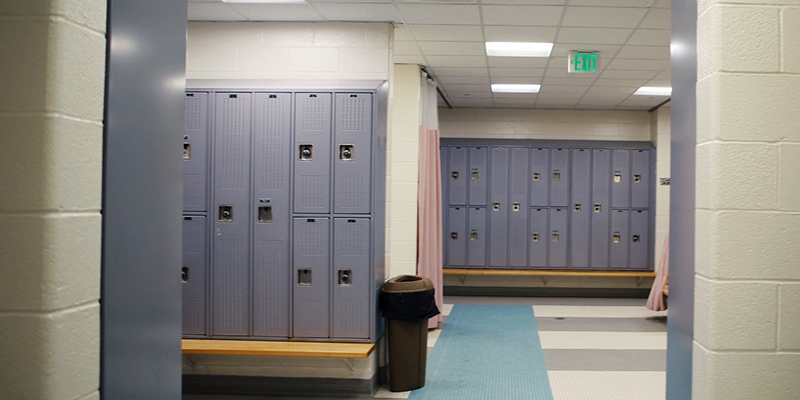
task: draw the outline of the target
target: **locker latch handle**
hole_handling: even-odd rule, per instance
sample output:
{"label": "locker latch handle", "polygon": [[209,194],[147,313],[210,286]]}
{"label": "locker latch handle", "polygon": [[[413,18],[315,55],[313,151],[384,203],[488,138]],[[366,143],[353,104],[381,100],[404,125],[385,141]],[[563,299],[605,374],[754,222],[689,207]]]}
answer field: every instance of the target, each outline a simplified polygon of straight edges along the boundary
{"label": "locker latch handle", "polygon": [[493,206],[492,204],[493,211],[499,211],[500,209],[500,203],[493,203]]}
{"label": "locker latch handle", "polygon": [[512,210],[516,212],[521,210],[521,206],[519,202],[515,202],[513,203],[512,204]]}
{"label": "locker latch handle", "polygon": [[532,181],[536,182],[539,181],[540,181],[541,175],[540,177],[540,173],[532,173]]}
{"label": "locker latch handle", "polygon": [[533,233],[531,236],[531,241],[534,242],[539,242],[540,236],[538,233]]}
{"label": "locker latch handle", "polygon": [[313,145],[309,144],[302,144],[300,145],[299,146],[299,159],[305,161],[313,160]]}
{"label": "locker latch handle", "polygon": [[615,173],[614,176],[614,182],[616,183],[620,183],[622,181],[622,177],[621,173]]}
{"label": "locker latch handle", "polygon": [[270,206],[264,206],[258,208],[258,222],[261,223],[272,223],[273,221],[272,207]]}
{"label": "locker latch handle", "polygon": [[574,204],[574,211],[576,212],[580,212],[582,208],[582,205],[578,203]]}
{"label": "locker latch handle", "polygon": [[641,183],[641,175],[637,174],[635,174],[634,177],[634,183]]}
{"label": "locker latch handle", "polygon": [[222,205],[220,206],[219,207],[219,211],[218,220],[221,222],[232,222],[233,220],[233,206],[229,205]]}
{"label": "locker latch handle", "polygon": [[553,172],[552,176],[552,180],[553,182],[557,182],[560,181],[560,172]]}
{"label": "locker latch handle", "polygon": [[183,159],[185,160],[189,160],[191,157],[191,143],[187,142],[184,142],[183,145]]}
{"label": "locker latch handle", "polygon": [[612,239],[613,243],[620,243],[621,241],[621,235],[617,233],[615,233],[614,235],[613,233]]}
{"label": "locker latch handle", "polygon": [[470,240],[473,241],[477,241],[478,239],[478,232],[472,231],[474,232],[470,232]]}
{"label": "locker latch handle", "polygon": [[471,174],[471,180],[478,180],[479,178],[479,172],[477,171],[472,171]]}
{"label": "locker latch handle", "polygon": [[640,241],[640,235],[633,235],[632,238],[632,243],[639,243]]}
{"label": "locker latch handle", "polygon": [[301,286],[308,286],[312,285],[312,270],[310,269],[299,269],[298,272],[298,285]]}
{"label": "locker latch handle", "polygon": [[457,180],[459,176],[459,175],[458,171],[452,171],[451,174],[451,179],[453,180]]}
{"label": "locker latch handle", "polygon": [[182,283],[188,283],[189,281],[189,267],[187,266],[183,266],[181,270],[181,279]]}
{"label": "locker latch handle", "polygon": [[602,208],[601,204],[599,203],[595,203],[594,206],[594,212],[598,213],[601,212]]}
{"label": "locker latch handle", "polygon": [[457,240],[458,238],[458,233],[456,232],[451,232],[450,235],[451,240]]}
{"label": "locker latch handle", "polygon": [[338,285],[341,286],[351,286],[352,284],[352,270],[346,270],[348,269],[343,270],[342,269],[338,270]]}
{"label": "locker latch handle", "polygon": [[551,236],[551,241],[554,242],[559,242],[559,234],[557,233],[552,233]]}
{"label": "locker latch handle", "polygon": [[339,156],[340,160],[347,161],[352,161],[354,158],[354,145],[350,144],[342,144],[344,145],[340,145],[340,149]]}

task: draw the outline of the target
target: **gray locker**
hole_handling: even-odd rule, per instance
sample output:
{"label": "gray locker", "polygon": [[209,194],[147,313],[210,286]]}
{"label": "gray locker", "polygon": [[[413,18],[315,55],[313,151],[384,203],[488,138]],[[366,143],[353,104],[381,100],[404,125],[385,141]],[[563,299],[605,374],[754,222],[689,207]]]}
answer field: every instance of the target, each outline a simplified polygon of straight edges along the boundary
{"label": "gray locker", "polygon": [[291,221],[290,185],[291,147],[291,93],[257,93],[255,97],[253,140],[253,193],[252,198],[253,254],[253,335],[265,337],[290,337],[290,281],[291,270],[289,262],[290,242],[288,235]]}
{"label": "gray locker", "polygon": [[294,218],[293,243],[293,338],[329,338],[329,334],[331,271],[329,266],[330,250],[330,220],[326,218]]}
{"label": "gray locker", "polygon": [[[442,200],[441,204],[442,208],[441,213],[442,211],[443,225],[448,212],[449,197],[448,190],[449,166],[448,147],[440,147],[441,176]],[[444,243],[443,250],[443,257],[446,262],[447,247],[446,245],[449,233],[446,229],[442,229],[442,243]]]}
{"label": "gray locker", "polygon": [[553,268],[566,268],[567,264],[568,234],[568,208],[550,208],[549,224],[549,234],[546,240],[548,240],[548,267]]}
{"label": "gray locker", "polygon": [[612,177],[611,182],[612,192],[612,208],[628,208],[630,204],[630,183],[632,180],[630,172],[630,150],[624,149],[614,149],[612,152]]}
{"label": "gray locker", "polygon": [[530,202],[531,206],[547,206],[549,203],[549,167],[550,149],[538,147],[531,150],[530,193]]}
{"label": "gray locker", "polygon": [[569,181],[570,177],[569,166],[569,148],[551,148],[551,165],[549,177],[550,183],[550,206],[567,207],[569,202],[569,192],[570,186]]}
{"label": "gray locker", "polygon": [[207,243],[207,220],[205,216],[183,216],[183,253],[181,275],[182,279],[183,307],[183,316],[182,320],[183,334],[188,335],[206,335],[206,281],[208,248]]}
{"label": "gray locker", "polygon": [[294,156],[294,213],[329,213],[330,207],[331,136],[331,93],[295,93]]}
{"label": "gray locker", "polygon": [[545,208],[532,208],[530,211],[530,226],[529,255],[529,266],[536,268],[545,268],[548,264],[548,254],[547,252],[549,239],[548,222],[548,218],[549,210]]}
{"label": "gray locker", "polygon": [[628,261],[629,251],[629,210],[613,210],[611,213],[611,235],[610,268],[615,269],[627,269],[629,265]]}
{"label": "gray locker", "polygon": [[476,206],[486,206],[487,182],[488,178],[487,171],[487,163],[488,147],[470,147],[469,152],[469,205]]}
{"label": "gray locker", "polygon": [[637,149],[632,151],[631,182],[631,208],[648,208],[650,204],[649,196],[650,190],[650,150]]}
{"label": "gray locker", "polygon": [[510,149],[503,147],[492,147],[490,151],[491,180],[489,214],[490,228],[489,238],[490,242],[489,247],[489,266],[494,267],[506,267],[508,260],[508,209],[509,205],[508,196],[509,185],[508,185]]}
{"label": "gray locker", "polygon": [[462,266],[466,265],[466,240],[467,210],[465,207],[452,207],[448,210],[447,247],[447,260],[446,265],[451,266]]}
{"label": "gray locker", "polygon": [[448,178],[449,205],[467,205],[467,162],[468,148],[460,146],[451,146],[449,149],[448,163],[449,161]]}
{"label": "gray locker", "polygon": [[508,263],[510,267],[526,267],[528,263],[528,198],[529,191],[528,187],[529,155],[529,148],[524,147],[510,149],[509,193],[508,218]]}
{"label": "gray locker", "polygon": [[334,213],[357,214],[366,214],[370,213],[371,177],[372,95],[367,93],[337,93],[336,98],[334,128],[334,180],[333,184],[334,206]]}
{"label": "gray locker", "polygon": [[249,213],[250,183],[251,93],[216,93],[215,98],[215,106],[214,191],[214,208],[210,213],[214,221],[212,285],[213,334],[220,336],[247,336],[250,332],[250,309],[249,305],[250,269],[250,220]]}
{"label": "gray locker", "polygon": [[191,92],[185,94],[185,129],[183,139],[183,211],[188,212],[203,212],[208,210],[208,195],[207,191],[208,177],[209,96],[208,92]]}
{"label": "gray locker", "polygon": [[642,210],[632,210],[630,217],[631,221],[630,244],[630,268],[635,269],[644,269],[648,268],[650,259],[649,254],[649,224],[648,211]]}
{"label": "gray locker", "polygon": [[469,208],[468,215],[468,219],[469,223],[468,227],[467,252],[467,266],[486,266],[486,245],[487,241],[486,216],[486,208],[474,208]]}
{"label": "gray locker", "polygon": [[573,149],[572,153],[571,174],[572,172],[571,185],[572,202],[570,224],[570,267],[584,269],[590,267],[590,244],[591,232],[590,225],[592,209],[591,200],[592,184],[591,180],[592,172],[592,149]]}
{"label": "gray locker", "polygon": [[370,218],[334,218],[334,224],[333,297],[333,338],[350,339],[369,339],[371,315],[373,308],[370,297],[371,278],[370,273]]}
{"label": "gray locker", "polygon": [[607,149],[593,149],[592,168],[592,189],[591,222],[592,226],[591,241],[591,268],[607,268],[609,259],[610,231],[610,224],[609,219],[610,211],[611,151]]}

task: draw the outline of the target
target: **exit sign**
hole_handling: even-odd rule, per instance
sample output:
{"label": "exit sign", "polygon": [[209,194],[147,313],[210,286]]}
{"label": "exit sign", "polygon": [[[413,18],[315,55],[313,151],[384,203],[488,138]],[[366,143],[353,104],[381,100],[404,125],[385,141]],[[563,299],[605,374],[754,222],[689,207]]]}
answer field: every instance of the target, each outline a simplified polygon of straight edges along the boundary
{"label": "exit sign", "polygon": [[599,61],[599,53],[575,52],[570,54],[568,62],[568,73],[593,73],[597,72]]}

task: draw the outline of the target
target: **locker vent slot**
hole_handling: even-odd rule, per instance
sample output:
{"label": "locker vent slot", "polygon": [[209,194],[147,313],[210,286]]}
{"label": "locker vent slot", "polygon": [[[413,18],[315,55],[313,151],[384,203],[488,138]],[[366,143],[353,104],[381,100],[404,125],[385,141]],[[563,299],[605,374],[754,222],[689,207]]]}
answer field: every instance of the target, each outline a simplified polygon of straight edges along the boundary
{"label": "locker vent slot", "polygon": [[185,130],[200,130],[205,126],[203,118],[204,114],[204,103],[203,98],[197,97],[190,97],[187,95],[185,102]]}
{"label": "locker vent slot", "polygon": [[298,277],[297,284],[301,286],[311,286],[313,283],[312,277],[312,273],[313,271],[309,269],[299,269],[298,272]]}
{"label": "locker vent slot", "polygon": [[233,190],[237,191],[244,190],[248,185],[249,165],[245,164],[245,157],[248,151],[245,147],[247,128],[249,121],[245,121],[245,99],[231,98],[223,100],[222,105],[221,138],[221,148],[218,153],[221,158],[219,171],[217,178],[221,190]]}
{"label": "locker vent slot", "polygon": [[328,255],[324,250],[328,247],[325,244],[326,233],[325,225],[317,223],[302,223],[299,234],[299,241],[294,244],[297,250],[298,255],[310,257],[322,257]]}
{"label": "locker vent slot", "polygon": [[215,309],[216,318],[219,323],[216,331],[241,333],[247,330],[244,318],[247,311],[242,305],[242,288],[248,287],[248,264],[247,260],[248,246],[237,239],[222,239],[218,241],[216,278],[217,277],[215,297],[219,305]]}
{"label": "locker vent slot", "polygon": [[197,297],[183,297],[182,301],[183,313],[182,326],[185,331],[204,331],[205,327],[203,325],[204,318],[203,318],[205,306],[203,298]]}
{"label": "locker vent slot", "polygon": [[204,243],[205,243],[202,226],[202,222],[184,222],[183,235],[183,253],[188,254],[199,255],[205,252]]}
{"label": "locker vent slot", "polygon": [[365,255],[368,255],[369,238],[364,235],[363,225],[357,224],[345,224],[340,226],[340,233],[338,239],[339,255],[357,257]]}
{"label": "locker vent slot", "polygon": [[343,99],[342,104],[342,131],[351,131],[362,132],[366,130],[367,128],[366,122],[369,121],[368,114],[370,107],[369,97],[350,97]]}
{"label": "locker vent slot", "polygon": [[308,334],[317,334],[320,332],[327,331],[327,327],[323,327],[324,318],[318,318],[313,316],[327,315],[327,310],[324,309],[324,305],[322,300],[300,300],[295,315],[300,315],[304,316],[302,323],[295,323],[298,332]]}
{"label": "locker vent slot", "polygon": [[326,123],[328,120],[326,117],[326,103],[325,98],[317,98],[316,95],[308,95],[310,96],[301,98],[301,107],[304,111],[302,114],[300,121],[300,130],[304,132],[312,132],[316,131],[320,132],[325,130]]}
{"label": "locker vent slot", "polygon": [[[259,259],[264,263],[263,267],[256,267],[254,275],[256,288],[253,301],[259,306],[255,307],[256,314],[254,323],[256,322],[255,330],[261,332],[267,332],[274,328],[268,323],[277,316],[285,314],[288,308],[289,288],[286,282],[290,273],[286,261],[287,246],[284,240],[260,240],[257,244],[257,251]],[[275,273],[278,268],[286,271],[279,274]],[[275,277],[281,276],[282,280]]]}
{"label": "locker vent slot", "polygon": [[289,137],[289,132],[284,129],[286,122],[284,113],[286,100],[282,98],[272,98],[276,95],[270,95],[270,99],[262,99],[261,141],[260,158],[261,168],[260,185],[262,190],[283,190],[286,185],[285,178],[285,166],[287,162],[287,152],[286,141]]}
{"label": "locker vent slot", "polygon": [[366,207],[369,199],[367,195],[369,188],[369,183],[367,178],[361,175],[346,175],[341,177],[340,182],[341,188],[340,186],[341,201],[340,206],[345,209],[357,209]]}
{"label": "locker vent slot", "polygon": [[324,193],[326,177],[322,175],[301,175],[299,184],[300,194],[300,207],[304,209],[323,209],[326,205],[327,198],[326,193]]}
{"label": "locker vent slot", "polygon": [[368,320],[363,316],[367,315],[367,310],[363,301],[339,301],[337,305],[338,311],[337,315],[338,321],[341,325],[338,334],[351,334],[349,336],[353,334],[363,334],[366,330],[364,326],[364,321]]}
{"label": "locker vent slot", "polygon": [[198,207],[203,207],[205,204],[204,189],[203,191],[204,177],[199,174],[183,174],[183,200],[184,206],[193,208]]}

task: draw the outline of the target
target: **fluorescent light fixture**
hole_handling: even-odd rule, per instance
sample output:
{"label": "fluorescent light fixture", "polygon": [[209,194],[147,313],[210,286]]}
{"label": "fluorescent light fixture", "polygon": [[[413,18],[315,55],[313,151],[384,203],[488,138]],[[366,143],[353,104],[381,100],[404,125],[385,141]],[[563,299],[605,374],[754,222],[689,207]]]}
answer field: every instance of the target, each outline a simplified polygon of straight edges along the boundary
{"label": "fluorescent light fixture", "polygon": [[549,57],[553,47],[553,43],[529,42],[486,42],[486,51],[488,56],[519,57]]}
{"label": "fluorescent light fixture", "polygon": [[228,3],[251,4],[303,4],[307,2],[304,0],[222,0],[223,2]]}
{"label": "fluorescent light fixture", "polygon": [[660,96],[671,96],[672,87],[650,87],[642,86],[633,94],[636,95]]}
{"label": "fluorescent light fixture", "polygon": [[537,84],[491,84],[492,92],[499,93],[538,93],[540,89],[541,85]]}

